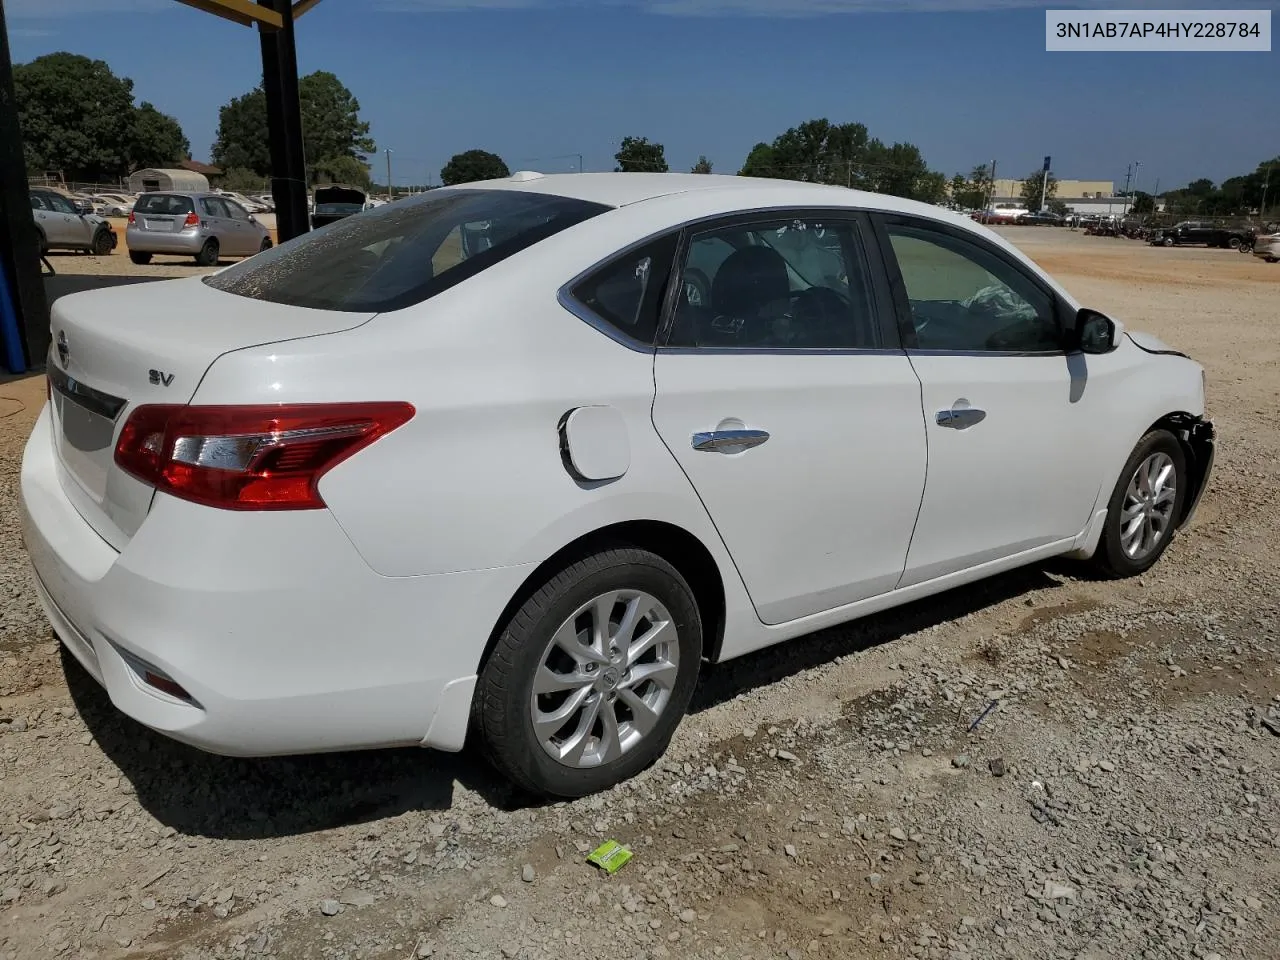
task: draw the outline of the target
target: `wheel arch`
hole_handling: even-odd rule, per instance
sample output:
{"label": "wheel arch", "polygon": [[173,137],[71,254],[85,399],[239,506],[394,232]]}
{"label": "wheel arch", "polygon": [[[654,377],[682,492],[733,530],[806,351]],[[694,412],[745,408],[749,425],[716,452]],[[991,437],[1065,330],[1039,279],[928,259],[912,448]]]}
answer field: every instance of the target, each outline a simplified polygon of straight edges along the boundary
{"label": "wheel arch", "polygon": [[1190,488],[1183,502],[1181,514],[1178,518],[1178,528],[1183,527],[1190,521],[1201,498],[1208,480],[1214,457],[1214,431],[1211,423],[1204,418],[1184,411],[1175,411],[1159,418],[1143,432],[1143,436],[1155,430],[1165,430],[1173,434],[1183,449],[1187,465]]}
{"label": "wheel arch", "polygon": [[656,520],[627,520],[604,526],[581,536],[562,547],[535,568],[519,587],[503,609],[488,638],[477,669],[482,671],[497,643],[504,626],[525,601],[564,566],[600,550],[624,546],[647,550],[663,558],[678,570],[692,589],[703,623],[703,657],[714,664],[718,659],[722,649],[726,618],[726,602],[724,581],[714,556],[698,537],[678,525]]}

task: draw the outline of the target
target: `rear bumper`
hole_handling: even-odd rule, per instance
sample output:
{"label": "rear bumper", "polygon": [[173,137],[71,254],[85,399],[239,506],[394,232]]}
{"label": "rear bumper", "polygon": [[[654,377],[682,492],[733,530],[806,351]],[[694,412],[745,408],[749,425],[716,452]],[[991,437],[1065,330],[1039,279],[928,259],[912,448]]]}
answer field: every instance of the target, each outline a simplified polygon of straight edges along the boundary
{"label": "rear bumper", "polygon": [[[456,751],[463,746],[478,663],[493,625],[530,568],[518,567],[421,577],[384,578],[368,568],[327,510],[257,515],[218,511],[158,495],[148,518],[121,553],[99,537],[63,494],[47,411],[40,416],[22,461],[21,508],[24,536],[45,611],[62,642],[103,686],[118,709],[154,730],[207,751],[232,756],[261,756],[415,744]],[[191,702],[165,694],[142,680],[147,668],[157,671],[189,691]]]}
{"label": "rear bumper", "polygon": [[154,232],[133,228],[126,231],[126,244],[130,251],[145,253],[166,253],[196,255],[209,237],[197,228],[193,228],[176,233]]}

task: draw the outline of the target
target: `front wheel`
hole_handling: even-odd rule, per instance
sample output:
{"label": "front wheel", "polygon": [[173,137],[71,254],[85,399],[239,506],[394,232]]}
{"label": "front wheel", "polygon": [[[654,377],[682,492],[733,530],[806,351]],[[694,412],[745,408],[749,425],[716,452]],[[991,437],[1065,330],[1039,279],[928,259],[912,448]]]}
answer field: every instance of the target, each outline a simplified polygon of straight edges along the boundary
{"label": "front wheel", "polygon": [[702,654],[702,623],[693,593],[679,571],[658,555],[632,547],[600,551],[561,569],[528,597],[502,629],[496,646],[482,670],[473,702],[472,721],[494,766],[520,786],[538,795],[573,798],[604,790],[641,772],[663,754],[692,697]]}
{"label": "front wheel", "polygon": [[1228,240],[1228,244],[1231,249],[1236,250],[1240,249],[1242,242],[1239,237],[1232,237]]}
{"label": "front wheel", "polygon": [[1174,238],[1170,237],[1165,237],[1163,240],[1163,245],[1167,247],[1172,247],[1175,243]]}
{"label": "front wheel", "polygon": [[115,241],[110,231],[103,229],[97,232],[94,236],[90,252],[96,256],[106,256],[111,254],[115,246]]}
{"label": "front wheel", "polygon": [[1141,440],[1125,464],[1108,505],[1108,512],[1101,540],[1093,559],[1094,565],[1106,575],[1117,578],[1131,577],[1146,571],[1159,559],[1173,538],[1189,490],[1185,453],[1177,438],[1167,430],[1153,430]]}
{"label": "front wheel", "polygon": [[153,255],[149,252],[129,251],[130,260],[137,265],[146,265],[150,263]]}
{"label": "front wheel", "polygon": [[259,248],[259,252],[264,252],[272,248],[273,244],[270,237],[264,237]]}
{"label": "front wheel", "polygon": [[213,266],[218,263],[220,250],[218,242],[214,239],[210,239],[205,242],[200,251],[196,256],[196,264],[203,267],[208,266]]}

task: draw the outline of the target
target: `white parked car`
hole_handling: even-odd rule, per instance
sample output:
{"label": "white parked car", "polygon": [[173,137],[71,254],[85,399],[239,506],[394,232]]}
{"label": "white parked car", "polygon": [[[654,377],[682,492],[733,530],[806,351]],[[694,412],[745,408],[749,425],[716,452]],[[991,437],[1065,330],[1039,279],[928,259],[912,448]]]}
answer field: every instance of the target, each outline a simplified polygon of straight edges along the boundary
{"label": "white parked car", "polygon": [[1079,304],[1023,254],[972,220],[904,199],[791,182],[701,175],[520,175],[437,191],[350,217],[212,275],[66,295],[52,305],[51,398],[27,445],[21,475],[24,531],[41,599],[59,637],[125,713],[169,736],[217,753],[252,756],[411,744],[457,751],[470,731],[512,780],[543,795],[581,796],[636,774],[663,752],[690,700],[701,667],[1052,556],[1084,557],[1113,577],[1146,571],[1191,518],[1213,465],[1214,438],[1198,363]]}

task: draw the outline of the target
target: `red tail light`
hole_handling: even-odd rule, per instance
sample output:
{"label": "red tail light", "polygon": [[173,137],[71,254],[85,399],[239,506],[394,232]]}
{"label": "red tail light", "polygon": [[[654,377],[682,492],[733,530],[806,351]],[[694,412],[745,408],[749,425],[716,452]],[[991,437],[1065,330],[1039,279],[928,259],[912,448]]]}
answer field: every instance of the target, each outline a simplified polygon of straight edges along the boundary
{"label": "red tail light", "polygon": [[123,470],[161,491],[186,500],[225,509],[244,510],[316,509],[326,506],[317,489],[320,478],[331,468],[413,418],[414,406],[401,402],[366,403],[223,406],[142,405],[133,412],[123,428],[115,452],[115,462]]}
{"label": "red tail light", "polygon": [[128,223],[132,224],[136,222],[134,210],[130,210],[128,217]]}
{"label": "red tail light", "polygon": [[193,211],[187,214],[184,223],[184,227],[189,227],[198,226],[200,222],[198,215]]}

